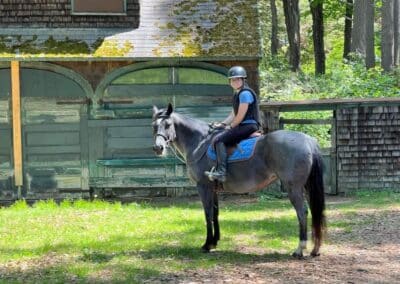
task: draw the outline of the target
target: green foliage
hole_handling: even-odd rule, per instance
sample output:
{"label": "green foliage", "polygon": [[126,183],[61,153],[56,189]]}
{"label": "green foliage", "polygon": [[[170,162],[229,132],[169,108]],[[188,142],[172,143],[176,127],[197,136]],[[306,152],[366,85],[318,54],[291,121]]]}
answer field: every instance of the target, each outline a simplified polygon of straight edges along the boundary
{"label": "green foliage", "polygon": [[[314,59],[312,41],[312,20],[309,14],[309,1],[300,0],[301,12],[301,73],[292,73],[287,62],[287,43],[285,29],[280,29],[279,36],[282,44],[279,56],[274,58],[268,54],[268,46],[263,47],[265,54],[260,65],[261,81],[261,96],[265,99],[282,101],[291,100],[337,98],[363,98],[394,97],[400,94],[400,77],[397,69],[392,73],[383,73],[377,61],[377,67],[367,70],[362,60],[353,56],[350,62],[343,62],[343,40],[344,16],[346,5],[345,1],[324,0],[325,29],[326,75],[320,76],[314,76]],[[266,18],[262,22],[262,30],[264,37],[264,44],[269,42],[270,30],[269,1],[263,0],[261,7],[261,16]],[[375,38],[376,54],[379,59],[380,51],[380,34],[377,30]],[[281,11],[283,7],[278,7],[279,13],[279,25],[284,27],[284,17]],[[382,2],[377,0],[376,4],[377,10]],[[380,26],[379,21],[375,25]]]}
{"label": "green foliage", "polygon": [[[384,73],[382,69],[378,66],[367,70],[362,61],[355,60],[347,62],[328,61],[330,68],[327,74],[319,76],[303,72],[299,73],[293,73],[286,68],[287,64],[285,60],[279,62],[280,58],[275,58],[266,64],[265,61],[261,74],[262,81],[261,88],[261,96],[265,99],[280,100],[278,101],[309,99],[338,98],[366,98],[389,97],[395,97],[400,95],[400,81],[397,69],[392,73]],[[333,56],[338,56],[336,48]]]}
{"label": "green foliage", "polygon": [[[344,18],[346,6],[346,1],[324,0],[324,29],[325,33],[324,42],[326,54],[326,75],[314,76],[314,60],[312,36],[312,19],[310,13],[309,0],[300,0],[301,50],[301,72],[295,73],[291,72],[288,62],[288,44],[281,1],[277,1],[278,8],[280,49],[278,56],[272,57],[269,51],[270,38],[271,34],[270,29],[271,23],[269,1],[263,0],[260,7],[261,11],[264,56],[260,65],[260,93],[263,100],[282,101],[293,101],[310,99],[363,98],[396,97],[400,95],[400,70],[398,69],[391,73],[384,73],[379,66],[380,49],[379,14],[379,7],[383,4],[381,0],[375,2],[376,10],[376,16],[375,53],[377,57],[377,67],[366,70],[363,60],[352,55],[352,60],[348,62],[343,60],[344,28]],[[316,137],[322,146],[326,147],[330,145],[330,130],[328,125],[287,125],[285,128],[304,132]],[[304,112],[300,113],[280,113],[284,118],[324,119],[333,115],[329,113],[321,113]],[[321,0],[313,0],[314,4]]]}
{"label": "green foliage", "polygon": [[[400,95],[400,77],[397,70],[392,73],[384,73],[380,67],[366,69],[363,62],[355,60],[348,62],[343,62],[336,60],[341,57],[341,52],[337,45],[333,45],[331,56],[327,62],[329,69],[326,75],[314,76],[312,64],[302,66],[307,72],[294,73],[289,70],[287,62],[285,58],[281,57],[270,58],[263,61],[260,74],[262,79],[260,91],[263,100],[282,101],[297,101],[311,99],[354,98],[365,98],[396,97]],[[284,128],[300,131],[308,134],[316,138],[322,147],[329,147],[331,143],[330,138],[330,125],[288,125]],[[332,116],[332,112],[296,112],[294,113],[281,113],[281,117],[295,119],[293,118],[314,119],[324,119]]]}
{"label": "green foliage", "polygon": [[[298,124],[286,124],[284,128],[287,129],[298,131],[308,134],[313,137],[317,139],[319,143],[321,148],[326,148],[331,146],[331,125],[329,124],[318,125],[314,124],[308,124],[304,125]],[[332,118],[332,111],[310,111],[308,112],[290,112],[282,113],[280,117],[287,119],[327,119]]]}

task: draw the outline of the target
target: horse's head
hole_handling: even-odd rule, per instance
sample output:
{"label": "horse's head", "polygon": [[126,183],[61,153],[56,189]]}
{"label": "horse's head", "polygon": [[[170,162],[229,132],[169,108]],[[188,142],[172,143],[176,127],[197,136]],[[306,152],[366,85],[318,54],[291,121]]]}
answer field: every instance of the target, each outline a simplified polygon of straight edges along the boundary
{"label": "horse's head", "polygon": [[155,106],[153,106],[153,117],[152,121],[154,141],[153,150],[158,155],[165,155],[166,149],[169,145],[169,143],[174,141],[176,137],[175,127],[171,115],[173,111],[173,107],[169,103],[167,109],[159,109]]}

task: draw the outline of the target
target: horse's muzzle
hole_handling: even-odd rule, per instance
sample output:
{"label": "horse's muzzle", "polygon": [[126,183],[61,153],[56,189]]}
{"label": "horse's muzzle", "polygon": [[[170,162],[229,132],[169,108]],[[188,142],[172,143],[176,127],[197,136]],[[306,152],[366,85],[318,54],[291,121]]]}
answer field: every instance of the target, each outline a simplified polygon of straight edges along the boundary
{"label": "horse's muzzle", "polygon": [[158,155],[162,155],[164,148],[162,145],[155,145],[157,144],[153,145],[153,151]]}

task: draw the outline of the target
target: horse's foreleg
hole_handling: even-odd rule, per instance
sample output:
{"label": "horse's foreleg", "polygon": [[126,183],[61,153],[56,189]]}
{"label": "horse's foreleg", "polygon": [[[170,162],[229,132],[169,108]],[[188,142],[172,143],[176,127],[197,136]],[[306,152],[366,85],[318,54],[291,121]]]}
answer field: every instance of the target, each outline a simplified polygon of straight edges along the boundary
{"label": "horse's foreleg", "polygon": [[206,222],[207,235],[206,240],[204,244],[201,249],[205,252],[209,252],[211,249],[215,248],[216,244],[214,244],[213,228],[214,212],[213,192],[212,188],[203,185],[203,186],[198,185],[198,189],[204,209]]}
{"label": "horse's foreleg", "polygon": [[213,197],[214,209],[213,220],[214,230],[213,243],[216,248],[218,242],[220,239],[220,231],[218,218],[219,214],[219,209],[218,196],[216,191],[214,191]]}
{"label": "horse's foreleg", "polygon": [[303,250],[306,249],[307,241],[307,217],[308,211],[306,206],[305,206],[302,187],[296,188],[292,187],[294,188],[289,188],[288,193],[289,198],[296,211],[297,216],[299,224],[299,243],[298,248],[294,251],[292,255],[299,258],[303,257]]}

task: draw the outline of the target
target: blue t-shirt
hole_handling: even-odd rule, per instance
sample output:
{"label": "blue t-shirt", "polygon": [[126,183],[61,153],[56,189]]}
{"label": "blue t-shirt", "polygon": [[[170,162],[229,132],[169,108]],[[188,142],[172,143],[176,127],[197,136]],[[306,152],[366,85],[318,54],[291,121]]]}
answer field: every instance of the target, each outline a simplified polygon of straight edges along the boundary
{"label": "blue t-shirt", "polygon": [[[254,102],[254,98],[251,92],[247,90],[244,90],[244,91],[240,93],[239,98],[239,102],[241,103],[245,103],[250,104]],[[258,123],[254,120],[250,119],[251,120],[245,120],[241,122],[241,124]]]}

